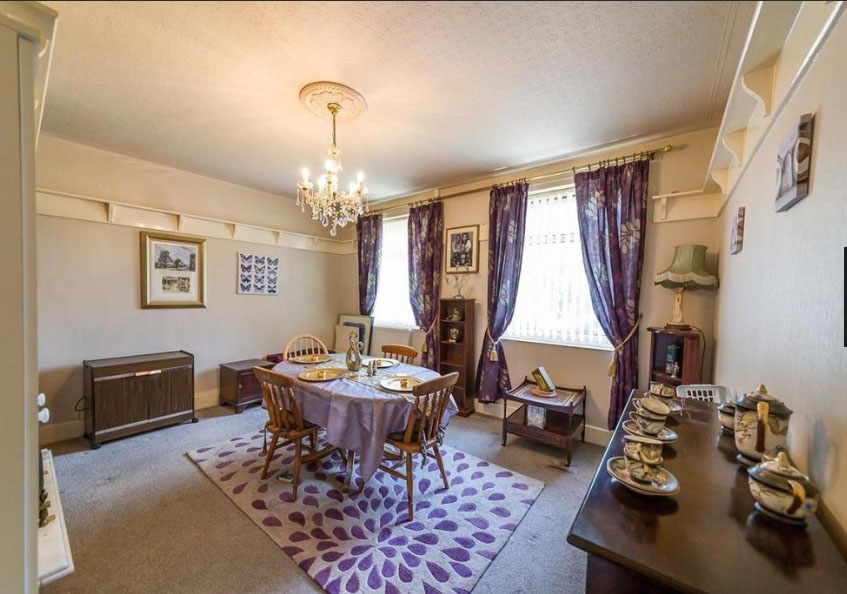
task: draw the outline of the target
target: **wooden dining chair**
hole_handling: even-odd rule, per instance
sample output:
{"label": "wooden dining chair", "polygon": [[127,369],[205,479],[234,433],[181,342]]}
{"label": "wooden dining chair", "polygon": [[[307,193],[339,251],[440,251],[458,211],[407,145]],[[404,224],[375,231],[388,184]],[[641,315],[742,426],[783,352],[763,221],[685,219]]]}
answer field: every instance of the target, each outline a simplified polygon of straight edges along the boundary
{"label": "wooden dining chair", "polygon": [[410,346],[397,344],[384,344],[381,348],[383,357],[392,358],[396,359],[402,363],[413,364],[418,355],[418,350]]}
{"label": "wooden dining chair", "polygon": [[[413,521],[413,497],[414,491],[413,458],[415,454],[426,456],[430,449],[435,456],[446,490],[449,486],[439,446],[439,438],[440,424],[448,404],[452,390],[458,379],[458,372],[453,372],[444,376],[414,386],[412,392],[414,399],[404,430],[389,434],[386,443],[398,449],[400,453],[400,459],[391,466],[381,464],[379,468],[391,475],[406,480],[408,504],[408,520]],[[405,474],[396,470],[405,463]]]}
{"label": "wooden dining chair", "polygon": [[[296,500],[301,464],[319,460],[338,449],[334,446],[329,446],[319,451],[316,448],[318,426],[303,419],[293,394],[294,380],[288,376],[260,367],[254,367],[254,373],[262,388],[264,401],[270,417],[264,428],[272,435],[261,476],[262,480],[266,478],[269,465],[276,449],[294,443],[295,447],[292,500]],[[309,437],[309,445],[305,446],[311,453],[303,455],[303,437]],[[282,437],[283,443],[278,442]]]}
{"label": "wooden dining chair", "polygon": [[284,347],[283,354],[285,361],[291,357],[303,355],[328,354],[328,349],[324,343],[318,338],[312,335],[306,334],[298,334],[291,338]]}

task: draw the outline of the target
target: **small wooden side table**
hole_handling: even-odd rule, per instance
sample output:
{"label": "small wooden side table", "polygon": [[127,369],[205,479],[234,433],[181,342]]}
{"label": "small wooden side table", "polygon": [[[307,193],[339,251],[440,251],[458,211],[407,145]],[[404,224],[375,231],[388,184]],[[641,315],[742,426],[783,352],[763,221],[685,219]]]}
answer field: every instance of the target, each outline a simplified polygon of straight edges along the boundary
{"label": "small wooden side table", "polygon": [[257,366],[270,369],[275,364],[267,360],[249,359],[220,365],[220,391],[219,404],[224,406],[225,402],[234,406],[237,414],[241,413],[248,405],[262,402],[262,389],[254,374],[253,368]]}
{"label": "small wooden side table", "polygon": [[[570,467],[571,461],[572,437],[581,427],[581,441],[585,442],[585,407],[586,387],[576,388],[568,388],[556,387],[557,395],[549,398],[534,396],[531,391],[538,385],[527,377],[520,386],[507,392],[504,398],[503,410],[502,445],[507,444],[507,434],[511,433],[563,449],[566,453],[566,462],[563,467]],[[546,420],[544,429],[527,424],[527,409],[530,405],[544,408]],[[510,400],[522,404],[515,412],[507,416],[507,404]]]}

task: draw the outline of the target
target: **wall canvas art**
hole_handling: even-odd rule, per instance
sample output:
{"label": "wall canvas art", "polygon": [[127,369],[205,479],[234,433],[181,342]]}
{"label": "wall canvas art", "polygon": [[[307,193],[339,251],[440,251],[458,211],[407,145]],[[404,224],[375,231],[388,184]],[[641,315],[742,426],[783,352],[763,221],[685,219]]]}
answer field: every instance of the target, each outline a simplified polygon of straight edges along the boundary
{"label": "wall canvas art", "polygon": [[170,234],[150,232],[141,232],[141,308],[202,307],[206,307],[205,239]]}
{"label": "wall canvas art", "polygon": [[808,195],[809,188],[813,134],[814,114],[805,114],[800,117],[798,125],[791,130],[780,145],[777,157],[777,194],[775,204],[777,212],[786,211]]}
{"label": "wall canvas art", "polygon": [[260,295],[278,295],[279,257],[274,257],[263,255],[238,252],[237,289],[237,294]]}
{"label": "wall canvas art", "polygon": [[478,272],[479,260],[479,225],[447,229],[446,233],[447,255],[445,263],[446,268],[445,272],[449,274]]}
{"label": "wall canvas art", "polygon": [[743,250],[743,239],[745,215],[745,207],[738,207],[735,214],[734,214],[731,232],[731,237],[730,254],[736,254]]}

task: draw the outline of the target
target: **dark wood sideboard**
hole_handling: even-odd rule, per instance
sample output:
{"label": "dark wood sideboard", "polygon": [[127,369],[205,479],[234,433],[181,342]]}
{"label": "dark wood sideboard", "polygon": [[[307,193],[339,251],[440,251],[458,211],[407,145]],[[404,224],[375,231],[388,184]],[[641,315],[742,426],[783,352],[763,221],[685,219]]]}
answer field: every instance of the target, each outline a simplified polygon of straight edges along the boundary
{"label": "dark wood sideboard", "polygon": [[267,360],[249,359],[220,365],[220,394],[219,405],[227,403],[234,406],[238,415],[250,404],[261,403],[263,396],[261,386],[255,377],[254,367],[272,368],[275,364]]}
{"label": "dark wood sideboard", "polygon": [[85,434],[95,450],[103,442],[190,420],[196,422],[194,406],[194,356],[184,350],[134,356],[84,361]]}
{"label": "dark wood sideboard", "polygon": [[[476,363],[474,359],[475,341],[475,299],[440,299],[439,309],[440,343],[439,371],[443,376],[455,371],[460,374],[452,393],[458,407],[460,416],[468,416],[474,413],[475,397],[474,390]],[[456,342],[449,341],[451,329],[458,330],[459,338]],[[450,320],[450,314],[456,308],[460,313],[460,320]]]}
{"label": "dark wood sideboard", "polygon": [[[847,563],[819,520],[812,516],[805,528],[782,524],[755,511],[747,480],[747,468],[737,462],[733,436],[721,433],[715,404],[686,399],[684,413],[667,422],[679,435],[678,442],[663,447],[664,466],[678,478],[681,492],[669,499],[637,495],[612,479],[605,469],[608,458],[623,455],[624,429],[618,425],[568,535],[567,542],[588,552],[586,593],[624,592],[637,594],[675,592],[753,593],[784,594],[791,592],[842,593],[847,583]],[[633,407],[631,398],[621,418],[626,419]]]}

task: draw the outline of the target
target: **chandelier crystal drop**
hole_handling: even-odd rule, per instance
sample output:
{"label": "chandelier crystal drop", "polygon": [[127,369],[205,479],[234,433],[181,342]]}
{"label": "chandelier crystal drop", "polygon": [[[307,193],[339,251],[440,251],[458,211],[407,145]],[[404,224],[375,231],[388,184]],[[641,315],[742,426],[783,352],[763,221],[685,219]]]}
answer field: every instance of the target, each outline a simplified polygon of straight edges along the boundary
{"label": "chandelier crystal drop", "polygon": [[336,145],[336,116],[341,109],[341,104],[332,102],[326,105],[332,116],[332,143],[327,152],[328,157],[324,165],[325,172],[317,179],[317,191],[309,178],[309,171],[306,167],[302,171],[302,179],[297,185],[297,196],[296,203],[304,213],[308,206],[311,210],[311,218],[319,221],[325,228],[331,225],[330,234],[335,237],[337,229],[356,222],[360,216],[369,210],[367,196],[368,190],[364,183],[364,174],[360,171],[355,182],[350,182],[347,191],[339,189],[339,175],[343,169],[340,160],[341,149]]}

